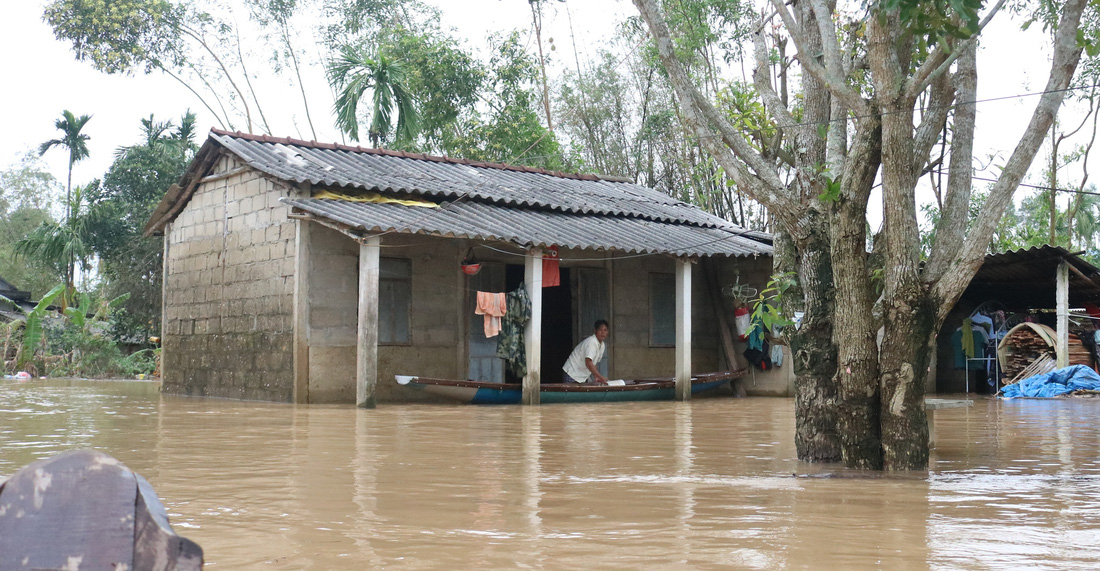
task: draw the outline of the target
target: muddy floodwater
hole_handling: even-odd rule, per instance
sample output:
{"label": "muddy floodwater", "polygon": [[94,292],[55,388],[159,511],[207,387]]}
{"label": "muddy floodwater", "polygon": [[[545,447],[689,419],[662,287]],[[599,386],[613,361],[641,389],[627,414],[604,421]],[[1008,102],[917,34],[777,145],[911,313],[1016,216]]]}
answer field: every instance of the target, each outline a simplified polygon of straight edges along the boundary
{"label": "muddy floodwater", "polygon": [[210,569],[473,568],[1010,569],[1095,569],[1100,567],[1100,399],[1005,402],[979,398],[973,408],[937,411],[936,442],[929,473],[862,478],[836,467],[798,463],[793,446],[793,401],[788,399],[709,399],[690,402],[495,407],[391,405],[368,411],[336,406],[302,406],[163,396],[154,382],[0,381],[0,475],[7,475],[31,461],[74,448],[95,448],[111,454],[148,479],[164,502],[176,531],[202,545]]}

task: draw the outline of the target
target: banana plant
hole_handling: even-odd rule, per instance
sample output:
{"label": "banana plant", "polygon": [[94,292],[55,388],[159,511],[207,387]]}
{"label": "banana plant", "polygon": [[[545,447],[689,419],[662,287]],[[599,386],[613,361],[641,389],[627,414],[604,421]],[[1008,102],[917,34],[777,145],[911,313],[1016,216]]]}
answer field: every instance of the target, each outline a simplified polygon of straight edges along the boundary
{"label": "banana plant", "polygon": [[[29,311],[23,310],[25,315],[23,339],[15,361],[15,368],[20,369],[33,357],[35,346],[41,342],[44,335],[43,322],[47,314],[48,309],[65,290],[65,284],[59,284],[42,297],[35,307]],[[22,309],[18,304],[6,297],[0,296],[2,300],[11,303],[14,307]]]}

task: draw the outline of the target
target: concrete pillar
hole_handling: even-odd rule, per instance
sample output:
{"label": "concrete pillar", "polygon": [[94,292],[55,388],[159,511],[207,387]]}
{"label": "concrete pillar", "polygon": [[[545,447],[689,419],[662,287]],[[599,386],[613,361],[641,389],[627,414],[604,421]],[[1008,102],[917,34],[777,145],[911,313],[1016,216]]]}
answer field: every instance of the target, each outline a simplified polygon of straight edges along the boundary
{"label": "concrete pillar", "polygon": [[691,393],[691,288],[692,262],[686,258],[679,258],[676,263],[676,312],[675,331],[676,335],[675,356],[675,365],[676,399],[682,401],[690,401]]}
{"label": "concrete pillar", "polygon": [[296,223],[296,245],[294,301],[294,340],[293,359],[294,381],[293,398],[294,402],[304,404],[309,402],[309,351],[310,265],[310,221],[298,219]]}
{"label": "concrete pillar", "polygon": [[524,333],[527,374],[523,377],[522,396],[522,403],[528,405],[540,405],[540,382],[542,310],[542,286],[543,252],[538,249],[531,249],[525,259],[525,275],[524,282],[531,305],[531,317],[526,324]]}
{"label": "concrete pillar", "polygon": [[357,406],[363,408],[375,408],[376,398],[378,354],[378,324],[380,244],[380,237],[373,236],[360,241],[359,265],[357,359]]}
{"label": "concrete pillar", "polygon": [[1068,319],[1069,309],[1068,304],[1069,284],[1068,280],[1069,264],[1063,259],[1057,268],[1056,279],[1056,302],[1057,306],[1056,341],[1056,367],[1061,368],[1068,366]]}

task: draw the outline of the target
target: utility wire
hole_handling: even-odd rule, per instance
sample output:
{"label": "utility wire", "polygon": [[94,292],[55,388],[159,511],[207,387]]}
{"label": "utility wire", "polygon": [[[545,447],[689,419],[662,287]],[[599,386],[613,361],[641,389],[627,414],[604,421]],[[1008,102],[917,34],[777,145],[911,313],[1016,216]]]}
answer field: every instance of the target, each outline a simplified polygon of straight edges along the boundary
{"label": "utility wire", "polygon": [[[967,102],[957,102],[949,105],[922,107],[923,110],[942,109],[954,109],[962,106],[1039,96],[1052,93],[1059,93],[1098,88],[1100,84],[1093,84],[1062,89],[1034,92],[972,100]],[[812,127],[823,126],[838,122],[903,113],[910,113],[914,110],[900,110],[853,116],[823,121],[793,123],[785,125],[777,125],[776,128],[783,129],[792,129],[802,127]],[[533,155],[526,158],[531,159],[543,159],[558,158],[553,155],[545,155],[537,156]],[[723,138],[722,134],[702,135],[704,136],[695,135],[694,138]],[[681,143],[686,142],[690,139],[684,137],[671,139],[667,141]]]}

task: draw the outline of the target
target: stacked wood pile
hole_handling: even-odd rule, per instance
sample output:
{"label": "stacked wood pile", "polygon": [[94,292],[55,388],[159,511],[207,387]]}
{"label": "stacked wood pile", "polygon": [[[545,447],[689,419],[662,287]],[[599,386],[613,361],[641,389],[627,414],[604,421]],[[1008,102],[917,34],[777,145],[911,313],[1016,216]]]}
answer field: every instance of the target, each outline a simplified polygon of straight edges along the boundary
{"label": "stacked wood pile", "polygon": [[1092,357],[1088,348],[1083,343],[1080,337],[1070,332],[1068,347],[1068,363],[1070,366],[1077,365],[1083,365],[1093,367]]}
{"label": "stacked wood pile", "polygon": [[[1011,379],[1015,378],[1031,365],[1045,356],[1056,360],[1055,348],[1033,330],[1026,328],[1014,330],[1002,343],[1009,348],[1005,353],[1002,364],[1006,378]],[[1069,334],[1068,353],[1068,365],[1080,365],[1092,366],[1091,355],[1078,336],[1074,334]]]}

